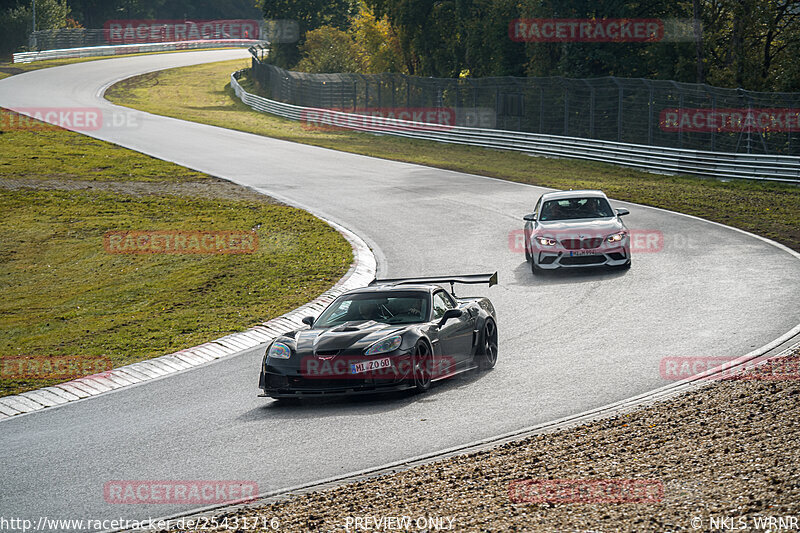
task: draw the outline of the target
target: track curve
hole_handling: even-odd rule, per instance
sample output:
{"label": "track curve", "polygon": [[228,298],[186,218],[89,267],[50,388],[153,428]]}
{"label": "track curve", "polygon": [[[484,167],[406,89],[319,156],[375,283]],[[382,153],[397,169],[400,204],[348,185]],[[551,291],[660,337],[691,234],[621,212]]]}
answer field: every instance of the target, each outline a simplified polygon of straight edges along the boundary
{"label": "track curve", "polygon": [[508,182],[306,146],[127,110],[101,99],[102,91],[115,81],[149,71],[245,56],[241,51],[213,51],[137,57],[89,62],[27,73],[0,81],[0,107],[98,107],[109,113],[134,113],[137,128],[101,128],[91,136],[243,184],[342,224],[364,238],[376,251],[381,276],[499,270],[499,287],[460,291],[487,294],[499,311],[500,359],[494,371],[443,384],[422,396],[396,396],[280,407],[257,396],[257,371],[262,349],[99,397],[4,421],[0,426],[2,517],[146,518],[173,514],[187,509],[172,505],[124,506],[107,504],[103,498],[103,484],[110,480],[252,480],[265,492],[357,471],[463,444],[595,408],[664,386],[658,363],[665,356],[741,356],[781,336],[800,322],[800,262],[796,254],[739,231],[691,217],[622,202],[632,213],[625,219],[631,228],[662,230],[666,241],[662,252],[636,255],[632,269],[624,273],[582,273],[533,279],[522,254],[509,250],[509,233],[522,227],[521,219],[544,189]]}

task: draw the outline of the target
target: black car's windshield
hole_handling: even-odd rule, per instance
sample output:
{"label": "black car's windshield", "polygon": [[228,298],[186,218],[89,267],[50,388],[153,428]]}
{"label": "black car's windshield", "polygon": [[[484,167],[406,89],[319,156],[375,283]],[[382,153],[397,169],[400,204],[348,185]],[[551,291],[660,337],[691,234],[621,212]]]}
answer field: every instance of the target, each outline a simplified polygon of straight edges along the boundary
{"label": "black car's windshield", "polygon": [[588,219],[610,217],[615,216],[608,202],[605,198],[593,197],[587,198],[573,198],[545,201],[539,215],[539,221],[551,221],[575,219]]}
{"label": "black car's windshield", "polygon": [[406,291],[381,292],[352,294],[342,297],[329,306],[318,318],[314,323],[313,328],[327,328],[340,325],[346,322],[371,320],[391,324],[405,324],[416,323],[424,321],[428,313],[428,295],[422,292]]}

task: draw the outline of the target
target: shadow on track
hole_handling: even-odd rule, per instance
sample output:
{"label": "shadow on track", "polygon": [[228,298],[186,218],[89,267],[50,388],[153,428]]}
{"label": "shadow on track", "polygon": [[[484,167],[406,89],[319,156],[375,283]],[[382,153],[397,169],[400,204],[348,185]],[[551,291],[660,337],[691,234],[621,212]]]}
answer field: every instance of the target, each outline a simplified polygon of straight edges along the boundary
{"label": "shadow on track", "polygon": [[514,278],[517,283],[524,285],[557,285],[581,283],[588,281],[594,281],[618,278],[627,274],[629,270],[620,268],[608,267],[603,266],[595,267],[573,268],[563,268],[551,271],[545,271],[536,275],[532,274],[529,262],[524,262],[514,269]]}
{"label": "shadow on track", "polygon": [[444,380],[433,383],[431,389],[424,393],[417,393],[413,391],[406,391],[321,398],[306,398],[284,402],[268,398],[260,398],[265,402],[263,406],[247,411],[237,418],[243,422],[249,422],[267,419],[297,419],[349,415],[371,416],[404,408],[415,403],[425,403],[436,402],[440,396],[459,388],[474,383],[488,373],[472,370]]}

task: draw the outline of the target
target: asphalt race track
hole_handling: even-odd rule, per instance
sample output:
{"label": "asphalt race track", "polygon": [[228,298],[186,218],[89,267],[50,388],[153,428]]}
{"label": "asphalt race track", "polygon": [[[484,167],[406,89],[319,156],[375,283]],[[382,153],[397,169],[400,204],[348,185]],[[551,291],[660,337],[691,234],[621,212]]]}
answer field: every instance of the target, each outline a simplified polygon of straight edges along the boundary
{"label": "asphalt race track", "polygon": [[116,80],[154,70],[247,56],[239,50],[179,53],[95,61],[26,73],[0,81],[0,107],[100,107],[106,116],[126,112],[136,126],[104,127],[90,135],[254,188],[339,223],[363,237],[376,252],[381,276],[499,272],[500,286],[460,289],[462,293],[487,294],[499,313],[500,355],[496,370],[437,385],[427,394],[281,405],[257,396],[258,369],[263,347],[186,372],[91,399],[0,421],[0,516],[35,518],[141,518],[165,516],[189,509],[173,505],[115,505],[104,502],[103,484],[110,480],[249,480],[265,492],[357,471],[432,452],[577,413],[652,390],[669,383],[660,376],[659,361],[666,356],[741,356],[772,341],[800,324],[800,261],[787,251],[736,230],[665,211],[611,201],[629,208],[629,228],[664,232],[663,250],[636,254],[631,271],[574,273],[533,278],[522,254],[509,247],[509,233],[519,229],[542,189],[503,181],[349,154],[145,114],[113,106],[98,95]]}

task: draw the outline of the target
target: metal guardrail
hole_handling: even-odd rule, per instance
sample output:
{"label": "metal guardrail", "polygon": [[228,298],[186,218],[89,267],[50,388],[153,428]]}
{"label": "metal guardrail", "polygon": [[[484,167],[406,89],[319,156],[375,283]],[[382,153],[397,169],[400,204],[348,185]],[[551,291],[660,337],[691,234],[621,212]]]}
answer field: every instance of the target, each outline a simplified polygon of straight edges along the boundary
{"label": "metal guardrail", "polygon": [[228,39],[230,40],[214,40],[184,41],[165,43],[151,43],[128,45],[98,46],[18,53],[13,54],[13,63],[26,63],[37,61],[55,59],[78,58],[143,53],[225,47],[240,47],[247,48],[265,42],[258,40]]}
{"label": "metal guardrail", "polygon": [[231,85],[239,99],[254,110],[300,121],[308,121],[309,114],[314,113],[315,123],[367,132],[498,149],[521,151],[532,155],[596,161],[643,169],[649,172],[671,174],[691,174],[707,177],[800,183],[800,157],[753,154],[742,154],[688,150],[570,137],[501,130],[494,130],[414,122],[388,118],[370,116],[368,120],[351,120],[356,115],[332,110],[298,106],[272,100],[248,93],[237,83],[244,70],[231,74]]}
{"label": "metal guardrail", "polygon": [[797,126],[800,115],[800,93],[762,92],[716,87],[703,84],[635,78],[605,77],[573,79],[558,76],[526,77],[433,78],[395,73],[360,74],[354,73],[313,73],[284,70],[254,55],[250,76],[261,87],[260,96],[295,105],[357,113],[370,109],[417,109],[446,108],[456,114],[455,126],[503,130],[698,151],[800,156],[800,131]]}

